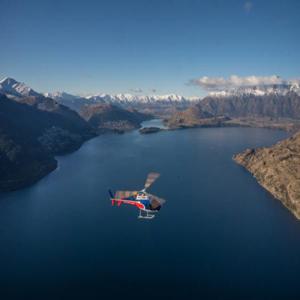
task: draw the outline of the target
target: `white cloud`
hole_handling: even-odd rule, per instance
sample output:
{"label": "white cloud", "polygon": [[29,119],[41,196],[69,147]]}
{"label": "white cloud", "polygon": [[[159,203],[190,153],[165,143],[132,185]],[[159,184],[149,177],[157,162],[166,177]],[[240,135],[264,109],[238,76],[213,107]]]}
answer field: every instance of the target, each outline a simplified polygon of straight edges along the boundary
{"label": "white cloud", "polygon": [[251,76],[241,77],[236,75],[232,75],[228,78],[220,77],[210,77],[204,76],[200,78],[190,80],[190,84],[202,87],[204,89],[210,91],[215,91],[233,88],[243,87],[264,86],[268,86],[282,84],[291,84],[294,82],[299,82],[299,79],[287,80],[282,78],[276,75],[266,76]]}
{"label": "white cloud", "polygon": [[244,4],[244,10],[248,13],[252,10],[253,6],[253,3],[250,1],[246,1]]}

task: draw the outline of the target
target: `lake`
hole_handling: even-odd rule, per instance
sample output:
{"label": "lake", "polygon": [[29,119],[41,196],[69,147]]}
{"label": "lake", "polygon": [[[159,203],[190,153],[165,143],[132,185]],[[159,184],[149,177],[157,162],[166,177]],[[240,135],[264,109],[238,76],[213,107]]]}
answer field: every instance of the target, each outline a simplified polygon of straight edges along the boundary
{"label": "lake", "polygon": [[[58,158],[59,168],[29,188],[0,195],[0,299],[129,299],[300,299],[300,224],[291,213],[261,187],[247,171],[233,162],[232,155],[249,147],[268,146],[287,136],[285,132],[265,129],[245,128],[201,128],[172,131],[164,131],[149,135],[141,135],[136,131],[120,135],[103,135],[86,142],[78,151]],[[160,172],[161,176],[148,191],[168,200],[165,205],[153,220],[139,220],[137,208],[125,206],[112,208],[107,189],[142,189],[146,176],[150,171]]]}
{"label": "lake", "polygon": [[146,121],[142,122],[142,125],[141,123],[142,128],[149,127],[155,127],[163,129],[166,129],[167,128],[163,123],[161,119],[153,119]]}

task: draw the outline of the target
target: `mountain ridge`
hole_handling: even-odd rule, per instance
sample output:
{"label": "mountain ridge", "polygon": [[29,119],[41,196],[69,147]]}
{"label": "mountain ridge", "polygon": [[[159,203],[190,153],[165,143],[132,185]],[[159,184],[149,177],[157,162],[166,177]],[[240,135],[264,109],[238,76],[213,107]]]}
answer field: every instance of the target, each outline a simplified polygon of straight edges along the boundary
{"label": "mountain ridge", "polygon": [[[294,91],[290,91],[284,94],[276,93],[269,93],[264,95],[246,94],[226,96],[208,96],[196,103],[193,107],[204,112],[211,114],[212,118],[220,117],[224,117],[235,120],[224,119],[224,124],[217,123],[218,126],[246,126],[251,124],[252,127],[255,126],[255,118],[260,122],[257,122],[259,128],[260,126],[272,128],[293,128],[293,124],[287,124],[287,120],[291,123],[295,123],[295,129],[299,128],[300,114],[300,96]],[[198,125],[203,125],[203,117],[195,118],[195,115],[191,113],[191,110],[187,110],[183,113],[179,112],[175,112],[171,117],[166,120],[173,128],[189,127],[190,126],[194,127]],[[250,117],[252,119],[247,121]]]}
{"label": "mountain ridge", "polygon": [[275,95],[285,95],[289,93],[290,92],[294,92],[299,95],[300,95],[300,84],[297,82],[292,82],[290,83],[286,83],[269,85],[253,86],[245,86],[237,87],[226,89],[219,91],[215,91],[211,92],[206,96],[217,97],[224,97],[239,96],[246,95],[263,96],[272,94]]}
{"label": "mountain ridge", "polygon": [[43,95],[35,91],[31,88],[26,85],[24,84],[26,83],[19,82],[14,79],[10,77],[4,77],[0,82],[0,93],[16,97],[38,96],[42,96]]}
{"label": "mountain ridge", "polygon": [[248,149],[241,153],[235,155],[233,158],[237,163],[241,165],[253,175],[261,186],[262,186],[285,205],[299,220],[300,218],[300,132],[291,137],[279,142],[273,146],[255,149]]}
{"label": "mountain ridge", "polygon": [[140,128],[141,121],[147,120],[153,117],[150,115],[141,113],[135,110],[129,110],[112,104],[102,103],[98,103],[91,105],[85,106],[81,109],[80,114],[89,124],[95,128],[97,128],[99,132],[114,131],[119,133],[130,130]]}

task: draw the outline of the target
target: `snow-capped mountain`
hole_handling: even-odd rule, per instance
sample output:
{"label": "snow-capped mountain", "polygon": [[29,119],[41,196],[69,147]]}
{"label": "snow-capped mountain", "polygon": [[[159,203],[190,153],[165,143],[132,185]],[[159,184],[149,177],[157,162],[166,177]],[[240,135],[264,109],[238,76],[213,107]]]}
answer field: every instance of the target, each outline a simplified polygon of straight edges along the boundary
{"label": "snow-capped mountain", "polygon": [[15,97],[35,96],[40,96],[42,95],[38,93],[23,83],[19,82],[12,78],[6,77],[0,81],[0,93],[5,94],[8,96]]}
{"label": "snow-capped mountain", "polygon": [[51,98],[55,100],[63,99],[68,100],[70,101],[75,100],[82,97],[74,95],[64,92],[60,92],[56,91],[58,92],[52,92],[54,93],[48,92],[49,93],[44,93],[44,96],[47,97]]}
{"label": "snow-capped mountain", "polygon": [[35,91],[23,83],[19,82],[12,78],[6,77],[0,81],[0,93],[6,94],[7,96],[16,97],[39,96],[43,96],[51,98],[61,103],[66,105],[72,103],[81,102],[81,104],[104,103],[120,104],[141,103],[153,103],[158,102],[179,103],[183,102],[196,101],[200,99],[199,97],[186,97],[179,95],[175,94],[157,95],[135,95],[127,93],[119,94],[106,94],[106,93],[84,96],[74,95],[69,93],[63,92],[49,92],[42,94]]}
{"label": "snow-capped mountain", "polygon": [[293,92],[299,95],[300,95],[300,86],[299,82],[294,81],[296,82],[292,82],[285,84],[272,85],[262,86],[249,86],[227,89],[227,90],[212,92],[209,93],[209,96],[222,97],[238,96],[251,95],[255,96],[274,95],[281,95],[283,96],[291,92]]}
{"label": "snow-capped mountain", "polygon": [[55,92],[53,93],[45,93],[44,95],[51,98],[55,100],[61,104],[68,106],[78,111],[80,110],[82,106],[101,103],[112,104],[118,105],[123,107],[141,105],[154,105],[158,104],[167,105],[183,105],[200,100],[200,98],[196,97],[191,97],[189,98],[174,94],[160,95],[133,95],[128,93],[122,94],[100,94],[85,96],[72,95],[64,92]]}
{"label": "snow-capped mountain", "polygon": [[199,101],[198,104],[202,110],[210,113],[215,116],[226,116],[232,118],[250,117],[287,118],[300,119],[300,94],[299,83],[295,82],[296,83],[280,84],[280,85],[253,87],[242,87],[212,94]]}
{"label": "snow-capped mountain", "polygon": [[150,113],[157,114],[166,111],[178,108],[184,109],[191,105],[192,103],[196,103],[201,98],[195,97],[189,98],[174,94],[162,95],[135,95],[127,93],[128,94],[99,94],[87,96],[86,97],[73,95],[63,92],[57,92],[53,93],[47,93],[43,95],[51,98],[55,100],[59,103],[69,107],[79,112],[81,111],[83,107],[93,104],[109,104],[116,105],[123,108],[131,108],[137,109],[140,111],[145,111],[145,113]]}
{"label": "snow-capped mountain", "polygon": [[74,95],[64,92],[55,92],[51,93],[44,93],[44,96],[53,99],[59,103],[69,107],[74,110],[79,112],[81,108],[82,107],[86,105],[92,104],[96,104],[97,103],[96,101],[87,99],[87,98],[76,95]]}
{"label": "snow-capped mountain", "polygon": [[122,94],[118,94],[114,95],[110,94],[99,94],[95,95],[87,96],[86,99],[91,100],[98,102],[115,103],[119,103],[121,104],[138,102],[139,103],[148,103],[163,102],[176,103],[181,102],[194,101],[199,100],[199,98],[193,97],[190,98],[175,94],[159,95],[142,95]]}

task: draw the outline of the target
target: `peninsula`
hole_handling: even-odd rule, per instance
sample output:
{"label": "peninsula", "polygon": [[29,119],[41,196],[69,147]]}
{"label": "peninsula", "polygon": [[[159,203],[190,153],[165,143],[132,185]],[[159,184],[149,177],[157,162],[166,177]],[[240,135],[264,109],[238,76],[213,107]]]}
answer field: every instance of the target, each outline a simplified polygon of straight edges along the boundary
{"label": "peninsula", "polygon": [[299,220],[300,218],[300,131],[288,139],[281,141],[270,147],[255,149],[248,149],[241,153],[234,156],[233,159],[239,164],[243,166],[257,179],[258,183],[264,187],[268,191],[276,198],[282,202]]}

